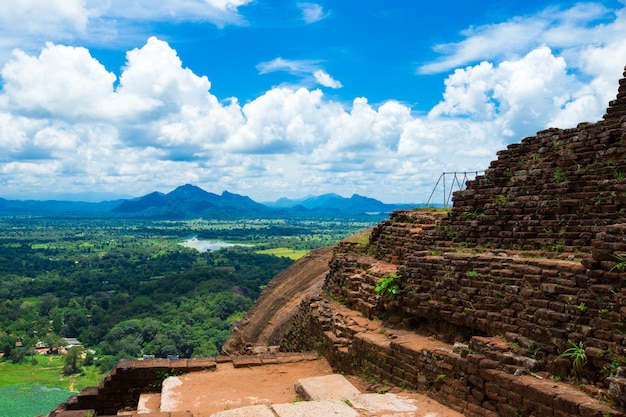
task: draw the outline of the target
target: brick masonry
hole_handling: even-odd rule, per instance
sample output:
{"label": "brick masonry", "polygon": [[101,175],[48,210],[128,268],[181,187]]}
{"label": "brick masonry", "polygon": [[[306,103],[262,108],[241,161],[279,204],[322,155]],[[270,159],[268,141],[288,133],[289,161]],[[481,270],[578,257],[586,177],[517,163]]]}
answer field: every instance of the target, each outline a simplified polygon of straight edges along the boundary
{"label": "brick masonry", "polygon": [[[572,129],[546,129],[500,152],[487,171],[454,195],[454,204],[449,214],[428,210],[395,212],[373,230],[368,245],[344,243],[335,251],[326,280],[324,298],[304,304],[293,332],[284,339],[284,349],[319,349],[336,366],[349,372],[363,372],[378,380],[429,392],[434,398],[469,416],[620,416],[626,404],[626,300],[626,78],[620,80],[617,99],[611,102],[604,119],[596,123],[582,123]],[[391,273],[398,274],[399,293],[392,298],[374,294],[377,281]],[[387,327],[393,329],[394,338],[365,332],[366,324],[355,322],[355,314],[362,320],[383,319]],[[573,358],[560,355],[573,346],[581,347],[585,360],[577,370]],[[426,335],[446,345],[434,349],[415,342],[417,334]]]}
{"label": "brick masonry", "polygon": [[498,153],[498,159],[492,162],[486,173],[469,183],[466,190],[455,193],[453,207],[449,217],[442,222],[441,238],[466,245],[504,249],[537,250],[557,252],[590,251],[596,234],[602,227],[624,222],[626,207],[626,118],[626,77],[620,81],[617,99],[611,102],[604,119],[596,123],[581,123],[574,129],[547,129],[523,140]]}
{"label": "brick masonry", "polygon": [[140,393],[160,392],[162,382],[167,376],[184,374],[190,372],[215,369],[218,358],[185,359],[171,360],[164,359],[141,361],[121,360],[110,374],[101,383],[98,387],[89,387],[84,389],[78,394],[69,398],[67,402],[60,404],[48,417],[67,417],[91,415],[105,416],[110,415],[117,415],[119,410],[130,409],[136,409]]}

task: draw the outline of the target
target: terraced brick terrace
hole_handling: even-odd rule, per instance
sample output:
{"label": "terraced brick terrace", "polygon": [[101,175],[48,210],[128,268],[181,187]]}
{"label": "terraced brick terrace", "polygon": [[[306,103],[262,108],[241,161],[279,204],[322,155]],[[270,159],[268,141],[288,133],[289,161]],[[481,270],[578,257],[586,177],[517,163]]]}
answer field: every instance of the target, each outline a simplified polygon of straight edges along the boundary
{"label": "terraced brick terrace", "polygon": [[[571,130],[549,129],[502,150],[485,174],[468,183],[467,189],[456,193],[450,213],[424,210],[395,212],[372,231],[368,244],[344,242],[334,252],[322,300],[303,307],[299,321],[302,325],[286,337],[285,346],[304,349],[320,345],[333,365],[348,372],[362,372],[389,383],[427,392],[434,398],[468,416],[555,416],[576,415],[595,416],[622,415],[626,400],[626,262],[626,79],[620,80],[619,94],[600,123],[583,123]],[[387,329],[376,337],[361,333],[362,320],[382,319]],[[377,283],[396,275],[397,294],[386,296],[375,293]],[[358,315],[359,327],[351,324]]]}
{"label": "terraced brick terrace", "polygon": [[[469,416],[551,416],[584,415],[593,416],[622,415],[624,378],[618,378],[625,342],[617,317],[621,317],[622,294],[610,286],[590,283],[580,259],[544,258],[513,253],[443,247],[411,254],[400,264],[377,259],[369,255],[377,245],[384,245],[384,240],[374,240],[367,246],[344,244],[334,254],[324,293],[319,300],[304,306],[299,320],[303,325],[285,338],[285,345],[305,349],[320,348],[332,365],[346,372],[372,377],[380,381],[426,393],[454,410]],[[391,272],[400,275],[398,295],[389,298],[375,294],[376,283]],[[570,347],[569,340],[582,344],[587,363],[576,371],[571,358],[559,356]],[[599,293],[606,297],[606,302],[598,300]],[[414,228],[410,223],[403,223],[405,228]],[[397,213],[406,218],[411,213]]]}

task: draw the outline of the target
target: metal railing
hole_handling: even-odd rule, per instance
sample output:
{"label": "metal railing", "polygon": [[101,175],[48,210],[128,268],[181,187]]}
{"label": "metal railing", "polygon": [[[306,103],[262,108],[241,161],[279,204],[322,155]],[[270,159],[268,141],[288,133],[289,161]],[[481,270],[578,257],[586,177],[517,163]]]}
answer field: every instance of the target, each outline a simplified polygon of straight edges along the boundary
{"label": "metal railing", "polygon": [[[485,171],[470,171],[468,172],[446,172],[442,173],[436,183],[426,204],[427,206],[430,205],[434,195],[441,183],[442,186],[443,196],[443,206],[447,208],[450,204],[451,197],[455,191],[462,190],[466,188],[467,181],[474,180],[476,176],[484,174]],[[452,178],[448,181],[446,178]]]}

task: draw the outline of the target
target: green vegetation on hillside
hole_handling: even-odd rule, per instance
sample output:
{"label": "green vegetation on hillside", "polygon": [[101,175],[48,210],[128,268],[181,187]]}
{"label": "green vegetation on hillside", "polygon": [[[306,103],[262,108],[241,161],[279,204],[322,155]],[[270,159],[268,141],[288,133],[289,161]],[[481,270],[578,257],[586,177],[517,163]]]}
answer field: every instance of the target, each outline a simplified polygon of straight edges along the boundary
{"label": "green vegetation on hillside", "polygon": [[[111,356],[111,361],[101,364],[104,370],[119,358],[136,357],[146,354],[161,357],[176,355],[184,357],[217,355],[236,321],[241,319],[270,279],[310,249],[331,244],[369,225],[351,220],[266,220],[224,221],[212,220],[172,221],[17,218],[0,218],[0,351],[6,360],[18,363],[27,360],[37,343],[55,349],[63,344],[62,337],[77,337],[85,346],[95,350],[100,357]],[[253,245],[203,253],[178,244],[190,236]]]}

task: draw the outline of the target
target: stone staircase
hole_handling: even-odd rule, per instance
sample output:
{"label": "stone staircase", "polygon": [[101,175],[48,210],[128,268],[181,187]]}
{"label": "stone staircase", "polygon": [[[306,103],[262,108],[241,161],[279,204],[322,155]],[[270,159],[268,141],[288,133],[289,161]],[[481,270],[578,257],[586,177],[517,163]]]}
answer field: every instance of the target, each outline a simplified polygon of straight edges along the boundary
{"label": "stone staircase", "polygon": [[[397,211],[372,230],[368,244],[351,241],[342,242],[333,251],[322,291],[316,294],[319,275],[314,274],[306,295],[293,301],[295,313],[286,314],[289,327],[282,336],[281,350],[293,352],[318,351],[334,368],[351,375],[360,375],[383,391],[392,386],[418,390],[467,417],[609,417],[626,416],[626,160],[626,78],[620,80],[617,99],[610,102],[604,119],[596,123],[582,123],[572,129],[547,129],[502,150],[483,175],[467,183],[467,189],[456,193],[451,211]],[[83,417],[73,413],[93,409],[101,416],[121,408],[137,408],[140,393],[150,392],[146,388],[163,381],[156,376],[161,370],[189,372],[190,362],[146,365],[122,364],[101,387],[78,395],[50,417]],[[373,411],[357,406],[359,397],[298,402],[278,401],[210,412],[189,406],[183,409],[150,409],[148,404],[165,402],[163,391],[159,400],[151,397],[141,400],[143,415],[244,416],[388,415],[419,416],[421,411]],[[289,357],[272,355],[234,358],[230,361],[247,369],[270,366]],[[247,317],[236,332],[240,337],[253,330],[246,342],[254,345],[255,328],[269,323],[253,308],[257,321]],[[398,293],[387,297],[374,292],[380,278],[397,277]],[[279,285],[264,292],[267,306],[286,304]],[[284,277],[284,284],[301,294],[298,275]],[[573,346],[580,362],[564,353]],[[331,407],[317,413],[325,401],[335,401]],[[254,407],[249,415],[244,407]]]}

